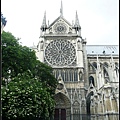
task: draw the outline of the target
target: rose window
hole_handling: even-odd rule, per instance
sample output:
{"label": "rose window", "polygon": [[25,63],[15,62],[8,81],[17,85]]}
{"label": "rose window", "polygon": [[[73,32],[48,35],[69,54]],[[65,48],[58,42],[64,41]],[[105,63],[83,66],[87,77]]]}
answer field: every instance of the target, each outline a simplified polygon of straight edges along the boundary
{"label": "rose window", "polygon": [[66,40],[64,40],[58,39],[60,40],[55,40],[48,44],[48,45],[45,50],[45,58],[48,63],[52,65],[60,66],[65,65],[69,65],[73,63],[75,59],[76,54],[75,47],[74,48],[73,44]]}
{"label": "rose window", "polygon": [[67,28],[66,28],[65,24],[61,23],[59,23],[55,25],[54,29],[56,33],[65,33]]}

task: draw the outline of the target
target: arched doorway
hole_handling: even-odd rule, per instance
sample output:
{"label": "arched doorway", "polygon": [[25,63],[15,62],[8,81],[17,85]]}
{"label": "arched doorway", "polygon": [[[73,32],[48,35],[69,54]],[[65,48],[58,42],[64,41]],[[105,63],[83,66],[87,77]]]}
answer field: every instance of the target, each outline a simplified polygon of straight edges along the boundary
{"label": "arched doorway", "polygon": [[70,108],[71,104],[70,101],[68,97],[62,93],[57,93],[55,96],[56,105],[55,109],[54,120],[70,120],[71,106]]}

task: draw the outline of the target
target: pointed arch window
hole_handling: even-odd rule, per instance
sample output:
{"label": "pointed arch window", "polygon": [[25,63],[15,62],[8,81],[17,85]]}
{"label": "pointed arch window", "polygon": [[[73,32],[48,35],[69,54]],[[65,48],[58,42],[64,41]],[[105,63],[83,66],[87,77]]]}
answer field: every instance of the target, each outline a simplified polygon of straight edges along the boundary
{"label": "pointed arch window", "polygon": [[74,70],[74,81],[78,81],[78,71],[76,70]]}
{"label": "pointed arch window", "polygon": [[93,67],[95,67],[97,70],[97,63],[95,62],[92,63]]}
{"label": "pointed arch window", "polygon": [[79,73],[79,80],[83,80],[83,74],[81,70]]}
{"label": "pointed arch window", "polygon": [[103,70],[104,80],[105,84],[110,81],[109,75],[107,70],[109,66],[110,65],[106,62],[104,62],[103,65]]}
{"label": "pointed arch window", "polygon": [[103,69],[104,77],[107,78],[109,77],[107,70],[108,66],[108,63],[106,61],[103,65],[104,68]]}
{"label": "pointed arch window", "polygon": [[74,81],[73,80],[74,75],[73,70],[71,70],[69,71],[70,77],[70,81]]}
{"label": "pointed arch window", "polygon": [[108,72],[107,73],[106,69],[103,70],[104,74],[104,77],[107,78],[109,77]]}
{"label": "pointed arch window", "polygon": [[94,78],[95,77],[91,76],[89,78],[89,86],[91,82],[93,85],[94,86],[95,86],[94,82]]}

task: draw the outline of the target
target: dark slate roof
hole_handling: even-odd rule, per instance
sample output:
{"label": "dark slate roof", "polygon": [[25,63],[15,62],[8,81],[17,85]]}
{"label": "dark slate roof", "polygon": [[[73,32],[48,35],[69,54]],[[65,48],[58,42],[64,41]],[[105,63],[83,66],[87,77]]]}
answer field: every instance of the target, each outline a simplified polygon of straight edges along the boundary
{"label": "dark slate roof", "polygon": [[86,45],[87,54],[92,54],[90,55],[95,54],[103,54],[101,55],[105,54],[107,55],[108,54],[119,55],[119,46],[117,45]]}

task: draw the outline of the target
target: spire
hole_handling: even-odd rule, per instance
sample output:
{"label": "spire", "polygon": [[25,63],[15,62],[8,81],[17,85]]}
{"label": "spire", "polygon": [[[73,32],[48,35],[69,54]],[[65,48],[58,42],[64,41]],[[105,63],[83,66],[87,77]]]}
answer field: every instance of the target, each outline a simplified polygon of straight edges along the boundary
{"label": "spire", "polygon": [[43,21],[41,28],[43,30],[45,30],[47,28],[46,21],[46,12],[45,10]]}
{"label": "spire", "polygon": [[63,9],[62,0],[61,1],[61,5],[60,12],[60,16],[63,16]]}
{"label": "spire", "polygon": [[81,29],[79,22],[78,15],[77,14],[77,10],[76,12],[75,23],[74,27],[78,29]]}

